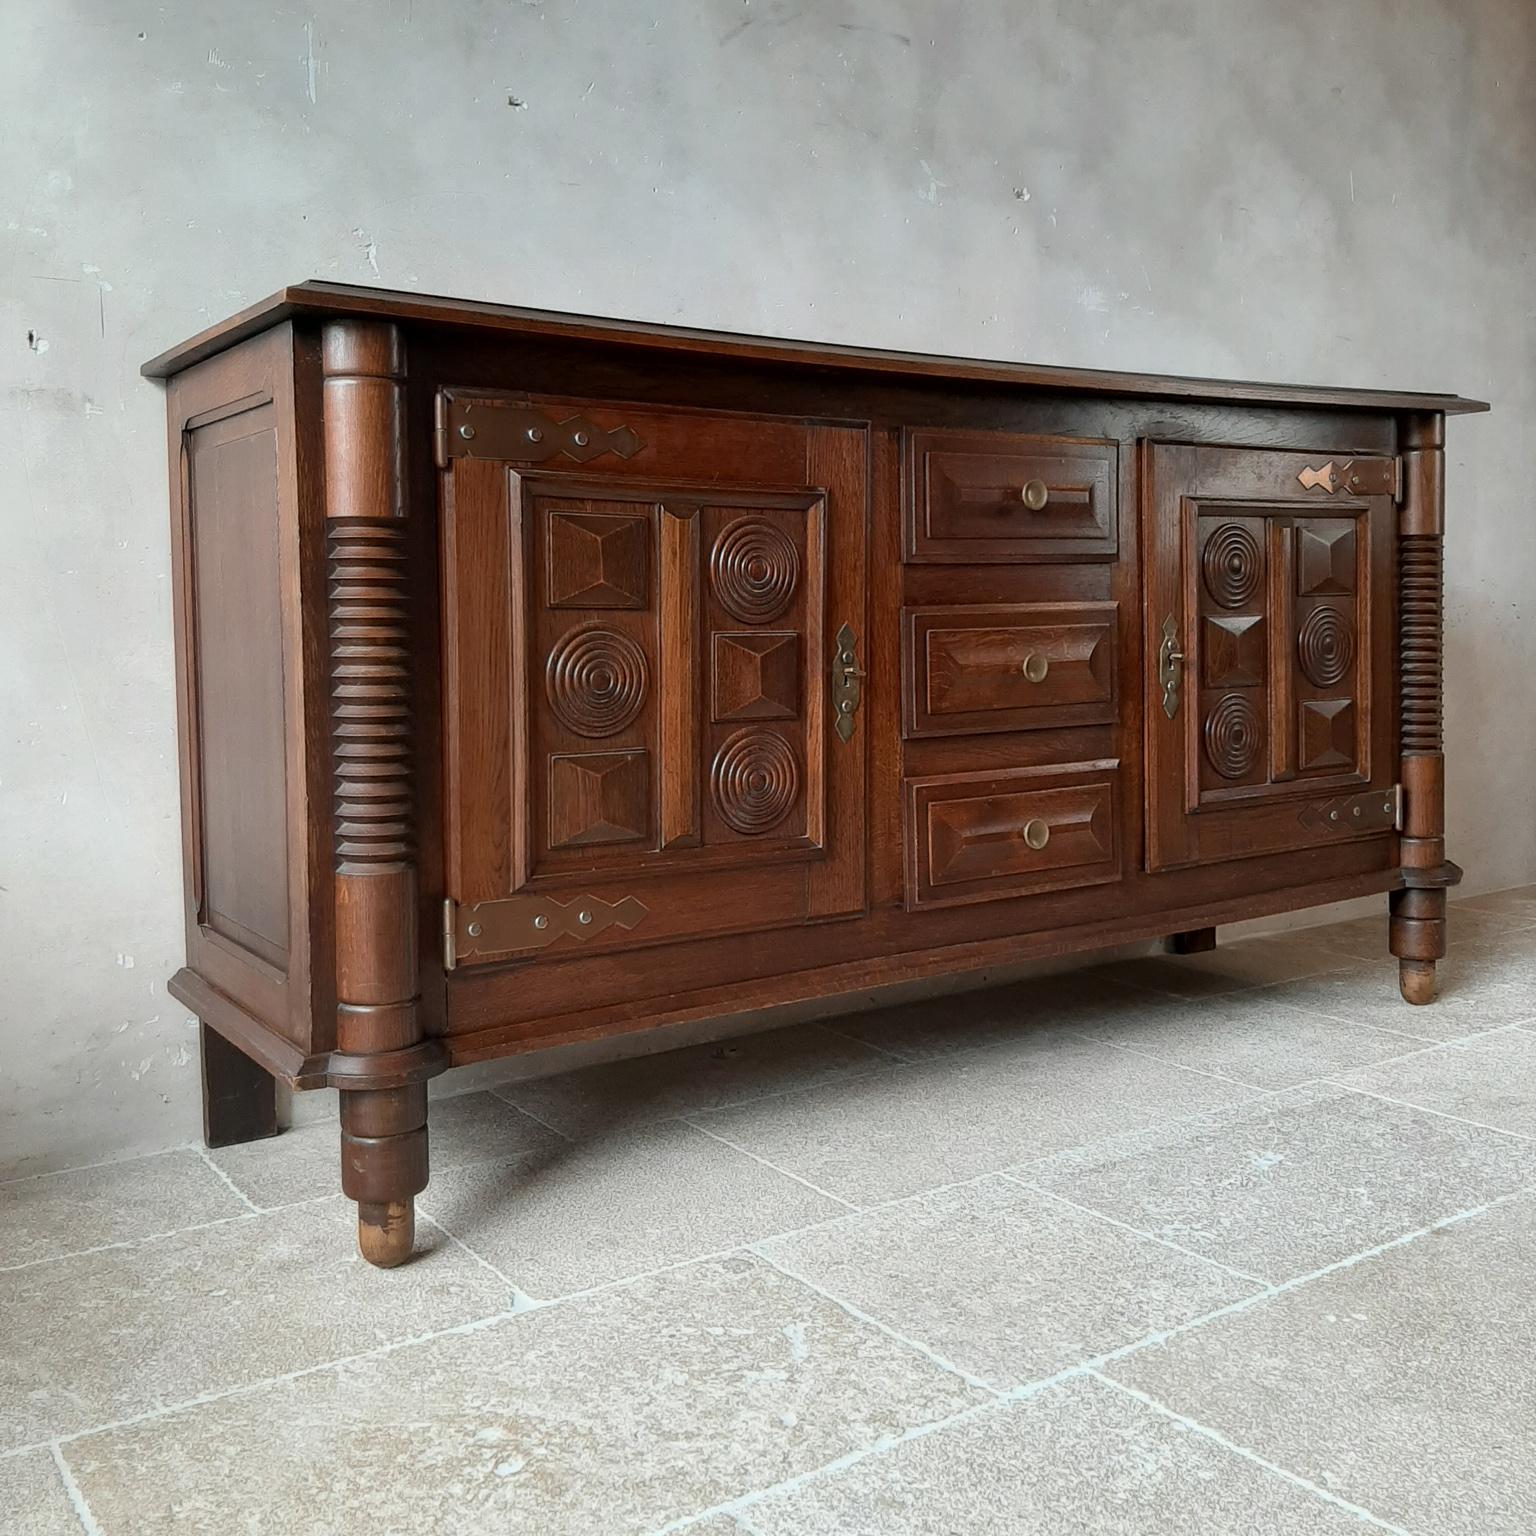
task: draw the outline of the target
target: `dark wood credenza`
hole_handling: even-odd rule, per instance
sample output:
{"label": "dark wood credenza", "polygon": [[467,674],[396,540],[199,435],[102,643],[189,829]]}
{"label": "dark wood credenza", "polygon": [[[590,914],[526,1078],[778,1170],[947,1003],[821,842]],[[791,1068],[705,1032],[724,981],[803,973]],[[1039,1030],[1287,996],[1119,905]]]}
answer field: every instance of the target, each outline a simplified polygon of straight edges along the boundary
{"label": "dark wood credenza", "polygon": [[849,992],[885,983],[1165,935],[1194,948],[1220,923],[1385,891],[1404,997],[1429,1002],[1456,870],[1444,851],[1441,692],[1444,416],[1484,407],[1458,397],[1098,373],[770,341],[307,282],[288,289],[145,365],[168,385],[188,958],[170,990],[202,1019],[205,1136],[215,1146],[275,1132],[275,1080],[341,1089],[342,1188],[357,1203],[362,1254],[387,1266],[411,1252],[414,1197],[428,1182],[426,1082],[448,1067],[581,1039]]}

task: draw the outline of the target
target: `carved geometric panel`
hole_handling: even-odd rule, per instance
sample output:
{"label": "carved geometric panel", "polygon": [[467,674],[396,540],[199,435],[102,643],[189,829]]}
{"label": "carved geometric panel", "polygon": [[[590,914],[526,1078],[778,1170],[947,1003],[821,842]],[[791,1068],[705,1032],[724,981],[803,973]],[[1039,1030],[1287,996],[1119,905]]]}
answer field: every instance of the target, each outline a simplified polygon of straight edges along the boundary
{"label": "carved geometric panel", "polygon": [[799,712],[799,636],[791,632],[743,633],[719,633],[713,636],[713,699],[712,718],[717,722],[777,718],[795,718]]}
{"label": "carved geometric panel", "polygon": [[1333,687],[1343,679],[1353,663],[1355,652],[1355,633],[1351,617],[1335,608],[1320,604],[1301,623],[1297,638],[1298,657],[1302,670],[1310,681],[1319,688]]}
{"label": "carved geometric panel", "polygon": [[1265,679],[1266,658],[1264,624],[1262,616],[1208,615],[1203,618],[1201,648],[1203,683],[1211,687],[1247,687],[1261,685]]}
{"label": "carved geometric panel", "polygon": [[800,787],[800,768],[793,746],[779,733],[762,728],[739,731],[725,742],[715,757],[711,773],[711,788],[717,812],[726,824],[742,835],[756,836],[767,832],[785,818],[797,800]]}
{"label": "carved geometric panel", "polygon": [[1242,693],[1228,693],[1220,698],[1211,709],[1204,722],[1203,739],[1206,756],[1217,773],[1229,780],[1240,780],[1252,769],[1258,758],[1264,736],[1263,721],[1250,696]]}
{"label": "carved geometric panel", "polygon": [[1299,595],[1351,593],[1354,589],[1356,556],[1356,525],[1354,519],[1340,520],[1308,519],[1297,523],[1295,530],[1295,562]]}
{"label": "carved geometric panel", "polygon": [[1353,701],[1349,699],[1301,701],[1298,711],[1298,767],[1302,770],[1347,767],[1353,764],[1355,753],[1355,714]]}
{"label": "carved geometric panel", "polygon": [[1258,590],[1264,574],[1264,559],[1258,540],[1250,530],[1241,524],[1227,523],[1215,528],[1206,541],[1202,557],[1202,566],[1205,585],[1212,598],[1222,607],[1232,609],[1245,605]]}
{"label": "carved geometric panel", "polygon": [[550,759],[548,782],[549,838],[551,849],[635,841],[647,837],[650,818],[649,758],[645,749],[599,753],[553,755]]}
{"label": "carved geometric panel", "polygon": [[633,721],[644,705],[648,686],[648,664],[644,652],[628,635],[594,626],[568,632],[553,646],[546,665],[546,690],[551,706],[566,726],[583,736],[598,737],[615,734]]}
{"label": "carved geometric panel", "polygon": [[548,600],[551,607],[613,608],[641,608],[647,605],[651,523],[647,517],[552,512],[547,532],[547,568]]}
{"label": "carved geometric panel", "polygon": [[799,580],[800,556],[794,541],[779,527],[763,518],[745,517],[735,520],[720,533],[711,555],[710,570],[715,593],[723,607],[742,623],[759,624],[778,618],[790,604]]}

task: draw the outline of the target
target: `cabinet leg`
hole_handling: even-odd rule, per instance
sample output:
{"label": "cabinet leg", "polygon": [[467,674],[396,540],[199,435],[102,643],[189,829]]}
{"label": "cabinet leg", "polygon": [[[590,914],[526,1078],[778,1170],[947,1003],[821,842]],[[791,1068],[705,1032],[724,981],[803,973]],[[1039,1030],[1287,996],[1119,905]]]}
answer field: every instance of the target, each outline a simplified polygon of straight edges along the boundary
{"label": "cabinet leg", "polygon": [[204,1140],[208,1148],[218,1148],[275,1136],[278,1132],[276,1113],[276,1080],[272,1075],[203,1021],[200,1025],[200,1045]]}
{"label": "cabinet leg", "polygon": [[1436,962],[1447,953],[1446,922],[1447,895],[1444,889],[1409,888],[1392,893],[1390,900],[1389,945],[1392,954],[1398,958],[1400,990],[1404,999],[1411,1004],[1420,1005],[1432,1002],[1436,995]]}
{"label": "cabinet leg", "polygon": [[359,1252],[370,1264],[386,1268],[398,1266],[410,1257],[415,1243],[414,1196],[428,1185],[427,1102],[425,1083],[397,1089],[343,1091],[341,1099],[342,1187],[347,1196],[357,1202]]}
{"label": "cabinet leg", "polygon": [[1217,931],[1215,927],[1208,927],[1175,933],[1167,937],[1166,944],[1168,952],[1177,955],[1188,955],[1212,952],[1217,949]]}

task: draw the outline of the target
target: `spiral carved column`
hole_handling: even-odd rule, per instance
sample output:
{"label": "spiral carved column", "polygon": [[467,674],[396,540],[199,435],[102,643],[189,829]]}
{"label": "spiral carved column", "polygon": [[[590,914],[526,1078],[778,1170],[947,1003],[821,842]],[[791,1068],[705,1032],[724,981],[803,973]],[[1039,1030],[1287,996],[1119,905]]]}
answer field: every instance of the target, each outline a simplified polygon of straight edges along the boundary
{"label": "spiral carved column", "polygon": [[1447,888],[1459,882],[1461,871],[1446,859],[1444,835],[1444,766],[1442,730],[1443,578],[1443,420],[1437,416],[1410,418],[1403,432],[1404,496],[1399,519],[1398,564],[1399,603],[1400,771],[1404,800],[1400,861],[1405,886],[1391,897],[1390,949],[1399,958],[1401,995],[1412,1004],[1432,1002],[1436,991],[1436,961],[1445,955]]}
{"label": "spiral carved column", "polygon": [[444,1067],[439,1043],[423,1039],[419,1011],[410,605],[403,443],[404,361],[397,329],[377,322],[340,322],[324,328],[322,351],[336,925],[337,1033],[328,1079],[340,1092],[342,1188],[358,1205],[359,1249],[368,1261],[388,1268],[409,1258],[414,1242],[414,1196],[428,1183],[426,1080]]}

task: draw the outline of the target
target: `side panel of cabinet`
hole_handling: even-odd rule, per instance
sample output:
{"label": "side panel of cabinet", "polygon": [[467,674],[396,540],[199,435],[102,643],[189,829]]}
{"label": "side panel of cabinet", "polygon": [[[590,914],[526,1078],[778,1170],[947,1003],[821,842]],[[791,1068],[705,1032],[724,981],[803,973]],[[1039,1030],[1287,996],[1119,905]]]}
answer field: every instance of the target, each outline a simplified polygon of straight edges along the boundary
{"label": "side panel of cabinet", "polygon": [[[454,457],[445,480],[449,890],[461,908],[474,908],[475,934],[464,928],[459,961],[533,957],[550,963],[580,952],[801,922],[864,909],[863,723],[845,740],[833,727],[832,636],[843,622],[864,630],[865,435],[852,429],[584,405],[582,419],[634,442],[633,452],[574,461]],[[483,421],[496,405],[484,399],[474,404]],[[571,413],[549,403],[551,421]]]}
{"label": "side panel of cabinet", "polygon": [[1303,455],[1248,450],[1149,445],[1143,455],[1147,590],[1146,616],[1149,868],[1156,870],[1391,832],[1392,502],[1386,494],[1329,493],[1315,482],[1316,460]]}

